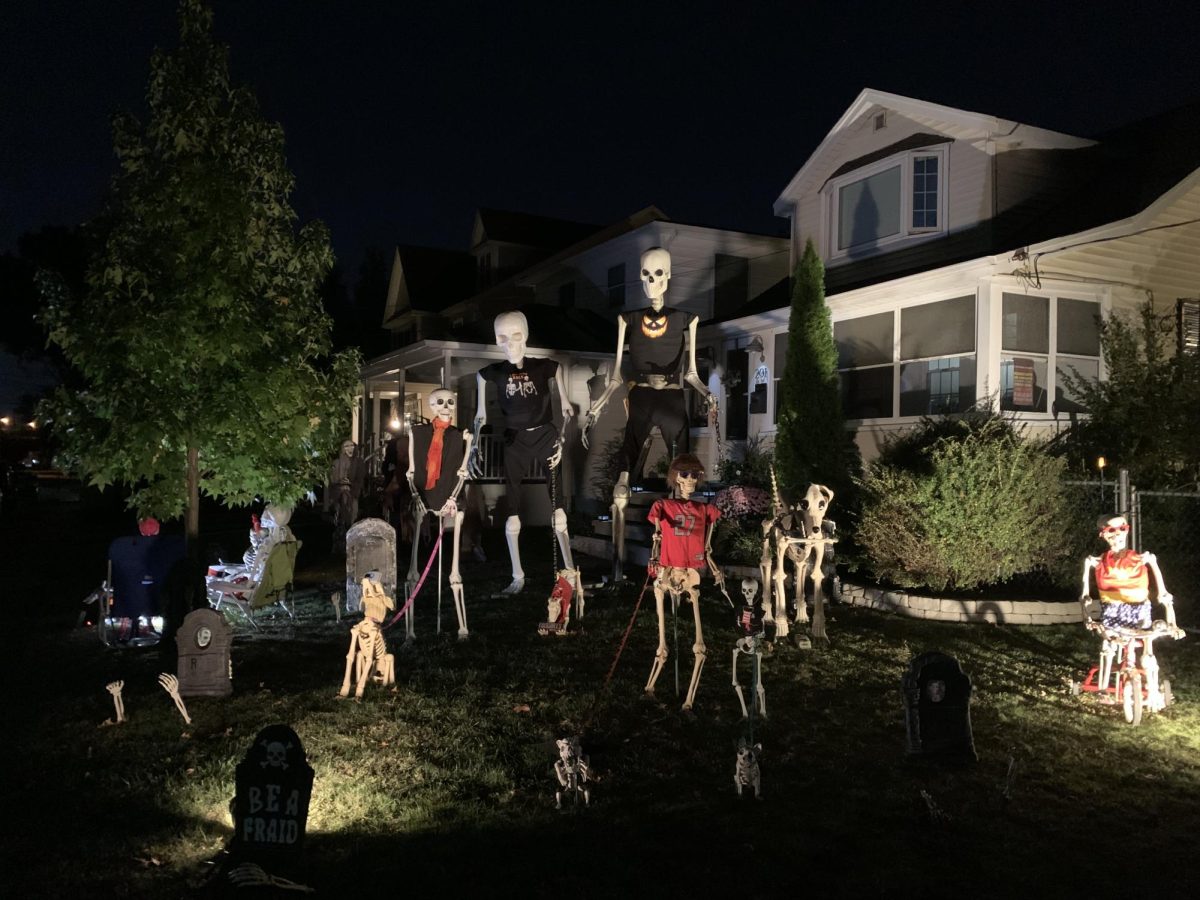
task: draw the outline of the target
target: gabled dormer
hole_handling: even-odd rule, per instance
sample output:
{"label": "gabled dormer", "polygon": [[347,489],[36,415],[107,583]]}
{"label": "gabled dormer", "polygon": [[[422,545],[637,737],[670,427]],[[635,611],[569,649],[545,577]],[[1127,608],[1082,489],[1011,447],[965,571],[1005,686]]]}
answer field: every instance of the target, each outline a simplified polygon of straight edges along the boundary
{"label": "gabled dormer", "polygon": [[599,230],[599,226],[506,210],[479,208],[473,225],[470,251],[475,260],[478,274],[476,288],[484,290],[537,263]]}
{"label": "gabled dormer", "polygon": [[1064,156],[1094,142],[999,118],[865,88],[797,173],[775,202],[775,214],[791,218],[794,250],[812,237],[828,267],[912,248],[956,234],[985,230],[988,222],[1059,184]]}

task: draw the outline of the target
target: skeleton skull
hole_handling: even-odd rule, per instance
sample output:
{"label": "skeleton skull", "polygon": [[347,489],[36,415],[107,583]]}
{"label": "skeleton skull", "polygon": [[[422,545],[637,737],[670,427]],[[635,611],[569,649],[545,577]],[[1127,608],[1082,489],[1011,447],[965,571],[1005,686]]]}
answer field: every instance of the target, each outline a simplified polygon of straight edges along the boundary
{"label": "skeleton skull", "polygon": [[356,443],[352,440],[346,439],[341,446],[341,453],[348,458],[354,455],[356,448]]}
{"label": "skeleton skull", "polygon": [[748,578],[743,578],[741,584],[742,593],[747,605],[752,606],[759,589],[759,583],[756,579]]}
{"label": "skeleton skull", "polygon": [[428,401],[429,408],[434,418],[439,418],[449,422],[453,420],[456,404],[456,398],[455,393],[442,387],[431,392]]}
{"label": "skeleton skull", "polygon": [[822,524],[830,503],[834,495],[830,489],[822,485],[810,484],[804,496],[797,505],[803,525],[805,536],[809,538],[820,538],[822,534]]}
{"label": "skeleton skull", "polygon": [[293,747],[290,742],[286,744],[278,741],[265,742],[265,749],[266,757],[265,761],[261,763],[262,767],[282,768],[287,770],[288,764],[286,761],[287,752]]}
{"label": "skeleton skull", "polygon": [[671,258],[669,252],[662,248],[656,247],[648,250],[641,257],[640,277],[643,283],[643,289],[647,297],[652,301],[656,307],[661,307],[671,274]]}
{"label": "skeleton skull", "polygon": [[1113,553],[1119,553],[1125,550],[1127,546],[1129,529],[1128,522],[1124,516],[1119,515],[1111,517],[1102,517],[1099,522],[1100,536],[1109,546]]}
{"label": "skeleton skull", "polygon": [[507,360],[514,365],[520,365],[524,358],[526,344],[528,336],[528,324],[525,315],[518,311],[511,311],[500,314],[494,321],[494,328],[497,345],[504,353]]}

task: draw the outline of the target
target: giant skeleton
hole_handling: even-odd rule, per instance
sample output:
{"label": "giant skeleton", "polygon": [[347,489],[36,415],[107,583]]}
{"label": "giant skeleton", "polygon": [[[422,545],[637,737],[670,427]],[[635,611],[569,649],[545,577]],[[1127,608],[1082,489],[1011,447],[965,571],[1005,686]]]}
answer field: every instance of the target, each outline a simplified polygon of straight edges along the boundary
{"label": "giant skeleton", "polygon": [[[561,505],[561,492],[554,489],[563,452],[563,432],[574,411],[569,400],[562,367],[554,360],[526,356],[529,323],[523,313],[512,311],[500,314],[493,322],[496,341],[506,360],[487,366],[477,374],[477,409],[473,427],[476,435],[487,422],[486,387],[489,382],[496,387],[498,403],[505,417],[504,442],[504,464],[510,513],[505,524],[505,533],[512,566],[512,582],[501,593],[506,595],[519,593],[524,589],[525,576],[520,557],[519,538],[521,527],[521,484],[533,461],[543,460],[553,509],[552,522],[555,535],[567,571],[572,573],[573,587],[578,592],[580,584],[573,562],[565,512]],[[482,449],[477,442],[468,457],[468,469],[474,477],[482,477]],[[557,393],[558,406],[554,407],[551,384]],[[555,424],[555,409],[561,414],[561,424]]]}
{"label": "giant skeleton", "polygon": [[[427,514],[437,518],[439,532],[444,531],[448,519],[453,527],[453,551],[449,581],[457,615],[459,640],[468,637],[463,584],[459,569],[460,537],[464,514],[457,506],[457,499],[467,478],[467,462],[472,442],[472,434],[452,426],[456,402],[455,393],[446,389],[437,389],[430,393],[428,404],[433,419],[429,425],[417,425],[412,428],[409,443],[409,462],[406,476],[413,499],[414,524],[411,561],[406,580],[408,598],[412,597],[418,582],[418,549],[421,526]],[[410,607],[405,617],[407,641],[415,640],[413,611]]]}
{"label": "giant skeleton", "polygon": [[665,306],[665,295],[671,275],[671,256],[664,248],[648,249],[641,257],[640,276],[650,307],[619,315],[616,360],[606,388],[588,410],[582,434],[583,446],[588,448],[588,434],[621,382],[621,368],[627,339],[634,380],[627,395],[628,416],[622,452],[622,468],[612,495],[614,577],[623,578],[625,510],[629,501],[631,479],[635,482],[639,474],[637,467],[644,444],[654,426],[658,425],[671,456],[689,451],[689,420],[680,377],[706,399],[711,415],[716,411],[716,398],[698,376],[696,361],[697,315]]}

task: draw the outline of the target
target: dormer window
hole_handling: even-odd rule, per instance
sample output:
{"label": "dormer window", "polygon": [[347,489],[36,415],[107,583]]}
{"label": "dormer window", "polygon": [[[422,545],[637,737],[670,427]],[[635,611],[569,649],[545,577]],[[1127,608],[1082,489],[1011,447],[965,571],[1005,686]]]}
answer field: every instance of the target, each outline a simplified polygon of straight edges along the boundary
{"label": "dormer window", "polygon": [[946,151],[940,148],[913,150],[893,155],[830,180],[825,189],[829,219],[829,259],[873,254],[878,249],[914,236],[945,232],[945,185]]}

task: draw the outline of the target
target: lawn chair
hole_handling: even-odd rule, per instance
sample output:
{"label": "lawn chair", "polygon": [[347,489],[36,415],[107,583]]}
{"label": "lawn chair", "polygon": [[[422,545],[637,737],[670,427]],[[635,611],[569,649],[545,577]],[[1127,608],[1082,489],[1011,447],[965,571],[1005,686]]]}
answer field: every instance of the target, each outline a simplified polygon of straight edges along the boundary
{"label": "lawn chair", "polygon": [[208,583],[208,595],[210,604],[219,611],[225,602],[233,603],[243,614],[254,629],[259,627],[253,616],[255,610],[278,603],[291,619],[295,621],[294,588],[293,582],[296,557],[301,545],[300,541],[290,540],[278,543],[271,548],[259,583],[249,580],[229,582],[216,580]]}
{"label": "lawn chair", "polygon": [[183,536],[136,535],[116,538],[109,546],[107,578],[100,590],[97,630],[101,641],[108,645],[147,646],[158,642],[162,611],[162,588],[173,565],[186,554]]}

